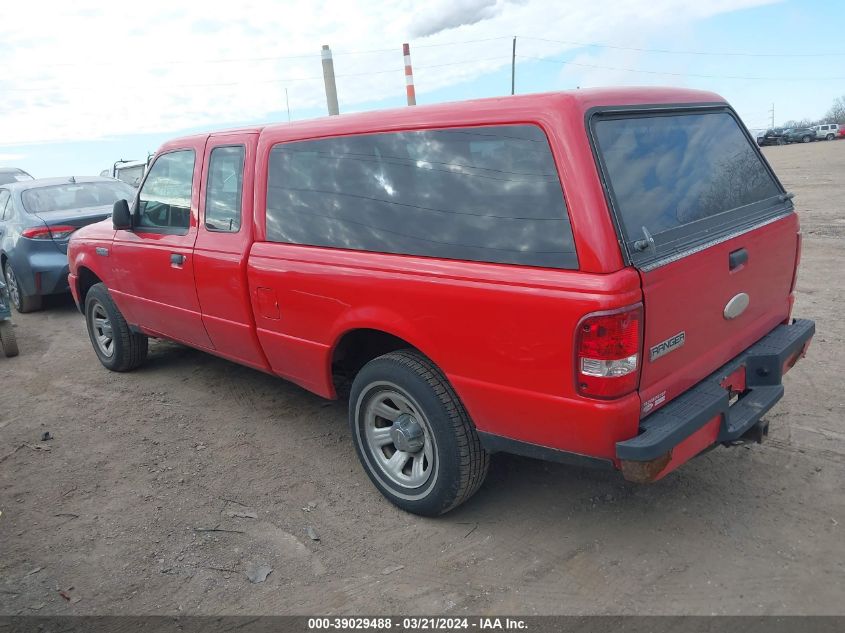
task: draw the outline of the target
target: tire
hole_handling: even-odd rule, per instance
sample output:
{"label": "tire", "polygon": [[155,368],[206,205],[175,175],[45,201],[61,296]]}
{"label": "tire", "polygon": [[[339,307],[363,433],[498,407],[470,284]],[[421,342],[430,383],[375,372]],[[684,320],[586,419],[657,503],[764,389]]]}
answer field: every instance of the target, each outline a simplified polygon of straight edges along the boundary
{"label": "tire", "polygon": [[26,295],[20,287],[17,277],[10,263],[7,260],[4,270],[4,274],[10,298],[12,304],[19,313],[27,313],[40,310],[42,306],[42,297],[38,295]]}
{"label": "tire", "polygon": [[383,495],[396,506],[406,511],[423,516],[439,516],[468,500],[479,488],[485,479],[489,464],[489,458],[464,407],[441,371],[427,358],[413,350],[401,350],[378,357],[366,364],[354,379],[349,400],[349,422],[356,451],[367,475]]}
{"label": "tire", "polygon": [[803,143],[807,143],[811,142],[812,138],[810,136],[806,135],[802,137],[802,141]]}
{"label": "tire", "polygon": [[826,140],[830,141],[835,139],[833,138],[835,138],[833,134],[827,134],[826,139]]}
{"label": "tire", "polygon": [[0,322],[0,344],[2,344],[4,355],[8,358],[17,356],[19,353],[16,337],[11,321],[8,320]]}
{"label": "tire", "polygon": [[111,371],[124,372],[134,369],[143,363],[148,353],[148,336],[132,331],[112,299],[105,285],[101,283],[97,283],[89,289],[85,299],[85,317],[88,334],[95,352],[102,365]]}
{"label": "tire", "polygon": [[777,145],[784,145],[785,143],[785,141],[782,136],[777,139]]}

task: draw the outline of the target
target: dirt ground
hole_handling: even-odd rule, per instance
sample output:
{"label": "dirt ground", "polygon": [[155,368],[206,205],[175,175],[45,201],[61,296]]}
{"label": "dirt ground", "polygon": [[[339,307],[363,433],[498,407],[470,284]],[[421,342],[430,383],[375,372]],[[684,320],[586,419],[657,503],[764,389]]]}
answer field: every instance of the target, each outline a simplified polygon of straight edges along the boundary
{"label": "dirt ground", "polygon": [[[437,521],[399,512],[379,496],[357,462],[347,429],[345,403],[329,403],[281,380],[166,342],[153,342],[149,362],[134,374],[108,373],[95,359],[80,316],[69,301],[59,301],[41,313],[14,316],[22,354],[0,364],[0,614],[454,614],[845,614],[845,392],[842,374],[844,324],[842,316],[845,233],[845,141],[765,148],[765,153],[796,200],[805,235],[795,314],[817,320],[817,334],[809,355],[786,378],[786,395],[770,415],[770,440],[761,446],[714,450],[654,486],[627,485],[619,475],[501,455],[495,455],[486,485],[468,504]],[[262,584],[251,584],[244,571],[262,564],[273,570]],[[47,430],[55,439],[39,441]]]}

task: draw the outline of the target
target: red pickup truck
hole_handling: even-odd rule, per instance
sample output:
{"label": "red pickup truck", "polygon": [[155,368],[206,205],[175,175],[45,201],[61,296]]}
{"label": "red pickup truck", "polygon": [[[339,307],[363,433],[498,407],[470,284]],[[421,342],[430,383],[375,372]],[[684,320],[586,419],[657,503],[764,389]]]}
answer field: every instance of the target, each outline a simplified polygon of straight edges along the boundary
{"label": "red pickup truck", "polygon": [[792,200],[729,105],[716,94],[689,90],[630,88],[509,97],[360,114],[190,136],[168,142],[158,151],[133,202],[117,201],[111,220],[82,228],[69,241],[70,284],[100,362],[110,370],[128,371],[145,360],[148,337],[168,338],[289,380],[325,398],[336,398],[350,382],[349,419],[353,443],[368,476],[390,502],[422,515],[440,515],[468,499],[484,481],[490,453],[503,452],[617,468],[629,481],[655,481],[710,447],[762,440],[768,429],[762,417],[783,395],[782,376],[807,350],[815,324],[790,318],[802,238]]}

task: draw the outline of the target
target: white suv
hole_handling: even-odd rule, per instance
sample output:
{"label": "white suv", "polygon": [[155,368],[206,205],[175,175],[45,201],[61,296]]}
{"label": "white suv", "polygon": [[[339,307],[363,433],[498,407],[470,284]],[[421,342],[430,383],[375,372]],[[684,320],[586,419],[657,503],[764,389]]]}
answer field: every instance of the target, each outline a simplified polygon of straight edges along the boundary
{"label": "white suv", "polygon": [[829,124],[817,125],[812,127],[816,133],[816,138],[820,140],[834,140],[838,134],[839,126],[835,124]]}

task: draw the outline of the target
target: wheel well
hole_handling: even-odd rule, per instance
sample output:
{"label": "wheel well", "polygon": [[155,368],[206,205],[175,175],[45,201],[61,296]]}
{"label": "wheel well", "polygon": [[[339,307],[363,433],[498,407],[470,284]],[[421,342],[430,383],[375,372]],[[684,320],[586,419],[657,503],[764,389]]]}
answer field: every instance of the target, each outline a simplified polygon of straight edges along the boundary
{"label": "wheel well", "polygon": [[368,362],[384,354],[401,349],[413,349],[420,351],[413,345],[401,338],[379,330],[371,329],[356,329],[345,333],[335,347],[333,352],[331,365],[334,385],[336,392],[346,391],[357,373]]}
{"label": "wheel well", "polygon": [[81,266],[78,271],[78,291],[80,307],[84,310],[86,296],[91,287],[97,283],[101,283],[101,279],[89,269]]}

